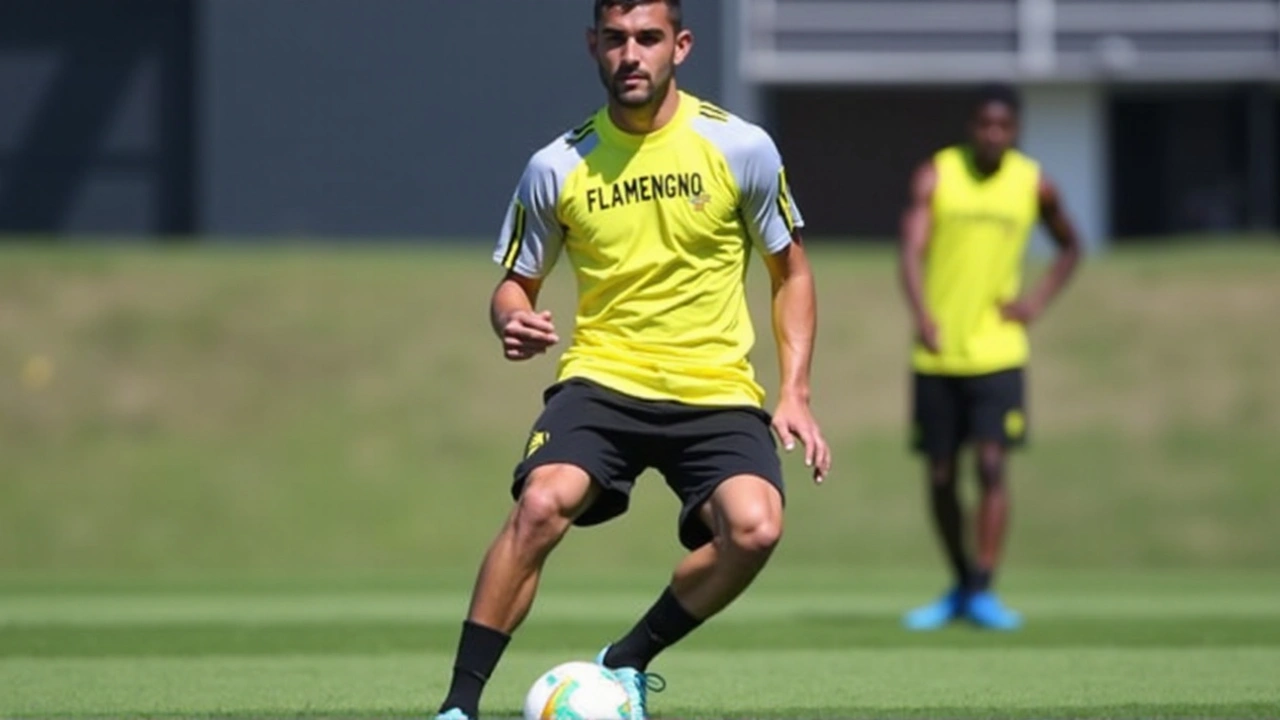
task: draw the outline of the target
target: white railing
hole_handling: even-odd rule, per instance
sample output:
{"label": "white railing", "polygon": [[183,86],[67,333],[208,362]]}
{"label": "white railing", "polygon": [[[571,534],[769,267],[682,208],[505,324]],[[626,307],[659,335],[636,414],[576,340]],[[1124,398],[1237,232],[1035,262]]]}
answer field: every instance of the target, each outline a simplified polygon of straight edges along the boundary
{"label": "white railing", "polygon": [[743,3],[738,62],[744,81],[760,84],[906,82],[949,83],[988,79],[1067,81],[1107,78],[1139,81],[1280,79],[1280,0],[977,0],[724,0]]}

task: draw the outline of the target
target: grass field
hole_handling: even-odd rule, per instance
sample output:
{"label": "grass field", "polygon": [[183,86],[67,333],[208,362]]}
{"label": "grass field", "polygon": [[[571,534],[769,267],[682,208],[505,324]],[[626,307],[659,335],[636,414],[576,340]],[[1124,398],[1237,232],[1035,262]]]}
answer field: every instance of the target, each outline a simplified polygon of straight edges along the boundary
{"label": "grass field", "polygon": [[[473,568],[506,506],[510,470],[554,365],[502,363],[485,324],[485,303],[495,278],[485,247],[439,249],[47,248],[19,245],[0,253],[0,716],[421,716],[442,693]],[[906,326],[888,254],[814,248],[822,308],[814,403],[837,455],[831,482],[808,487],[799,460],[789,457],[789,525],[774,562],[751,594],[657,663],[670,686],[652,702],[660,717],[1280,717],[1280,375],[1280,248],[1273,242],[1223,242],[1122,251],[1091,262],[1033,334],[1032,447],[1014,463],[1014,527],[1001,586],[1030,622],[1020,634],[992,635],[962,629],[918,637],[898,630],[897,614],[939,591],[944,580],[923,512],[918,467],[905,452]],[[536,672],[563,659],[588,656],[629,625],[655,595],[680,552],[674,537],[674,502],[656,476],[639,487],[632,513],[610,526],[571,534],[555,557],[533,617],[518,635],[486,698],[489,717],[513,713]],[[753,274],[761,378],[771,390],[774,367],[763,276]],[[572,318],[571,281],[558,271],[546,298],[564,328]]]}
{"label": "grass field", "polygon": [[[1022,633],[996,636],[959,627],[936,635],[907,635],[895,624],[898,611],[934,589],[934,578],[910,574],[779,570],[729,611],[660,659],[653,669],[668,679],[668,689],[651,700],[657,717],[1275,717],[1280,680],[1280,578],[1237,574],[1187,575],[1035,574],[1018,578],[1013,596],[1033,620]],[[139,588],[10,584],[0,606],[5,625],[0,651],[0,715],[226,716],[419,716],[443,695],[464,596],[455,585],[383,580],[359,583],[189,583]],[[585,658],[627,626],[649,601],[658,576],[587,582],[561,576],[549,580],[533,617],[511,647],[486,696],[488,717],[517,715],[523,692],[540,671],[568,658]]]}

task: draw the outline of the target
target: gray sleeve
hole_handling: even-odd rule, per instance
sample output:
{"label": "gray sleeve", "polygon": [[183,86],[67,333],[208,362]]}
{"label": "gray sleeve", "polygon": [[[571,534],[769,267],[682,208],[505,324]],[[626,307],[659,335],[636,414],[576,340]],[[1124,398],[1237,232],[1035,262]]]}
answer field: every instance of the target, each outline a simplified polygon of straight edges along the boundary
{"label": "gray sleeve", "polygon": [[729,160],[739,184],[742,212],[753,241],[761,248],[771,254],[784,249],[791,241],[794,230],[803,227],[803,218],[790,192],[782,159],[771,137],[760,128],[751,128]]}
{"label": "gray sleeve", "polygon": [[530,278],[541,278],[546,276],[554,266],[561,250],[564,230],[557,213],[561,182],[554,166],[539,155],[535,155],[528,163],[516,189],[505,217],[492,259],[506,269]]}

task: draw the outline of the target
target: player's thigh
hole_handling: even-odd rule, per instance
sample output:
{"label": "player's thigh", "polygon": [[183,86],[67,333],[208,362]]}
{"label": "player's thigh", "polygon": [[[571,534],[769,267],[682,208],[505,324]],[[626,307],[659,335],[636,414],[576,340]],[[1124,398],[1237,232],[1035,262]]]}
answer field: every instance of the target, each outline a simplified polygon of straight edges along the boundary
{"label": "player's thigh", "polygon": [[538,483],[549,482],[569,500],[574,500],[574,523],[580,525],[590,525],[605,522],[625,512],[629,505],[630,492],[642,467],[632,451],[613,428],[626,420],[617,418],[618,413],[600,388],[580,383],[570,382],[554,386],[548,393],[544,409],[534,423],[525,444],[522,458],[515,467],[512,488],[512,496],[519,499]]}
{"label": "player's thigh", "polygon": [[711,541],[717,535],[751,524],[765,524],[764,530],[780,530],[782,511],[785,501],[785,485],[776,441],[770,431],[768,414],[751,409],[729,409],[709,412],[693,422],[682,423],[682,435],[671,440],[672,451],[658,468],[682,503],[678,526],[680,542],[690,550]]}
{"label": "player's thigh", "polygon": [[965,439],[969,426],[966,416],[966,400],[960,388],[961,380],[957,377],[916,372],[912,378],[912,433],[911,444],[913,449],[934,463],[951,462]]}
{"label": "player's thigh", "polygon": [[1025,399],[1025,373],[1023,369],[1017,368],[971,378],[967,389],[972,440],[979,445],[997,445],[1003,448],[1018,447],[1025,443],[1028,435],[1028,417]]}

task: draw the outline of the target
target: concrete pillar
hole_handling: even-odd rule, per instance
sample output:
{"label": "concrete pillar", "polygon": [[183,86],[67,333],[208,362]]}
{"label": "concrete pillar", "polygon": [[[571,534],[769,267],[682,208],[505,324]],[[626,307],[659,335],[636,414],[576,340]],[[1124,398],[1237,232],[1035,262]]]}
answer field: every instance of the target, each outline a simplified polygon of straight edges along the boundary
{"label": "concrete pillar", "polygon": [[750,15],[753,3],[743,0],[724,0],[721,4],[721,17],[722,47],[720,89],[724,108],[751,122],[768,124],[762,105],[762,89],[744,78],[742,70],[742,58],[751,41],[750,30]]}
{"label": "concrete pillar", "polygon": [[[1107,158],[1108,146],[1104,89],[1092,84],[1029,85],[1023,88],[1022,149],[1041,162],[1043,168],[1059,187],[1068,211],[1075,222],[1088,251],[1095,252],[1106,248],[1109,235],[1109,174]],[[1033,253],[1042,254],[1051,246],[1047,235],[1040,229],[1034,242]]]}

